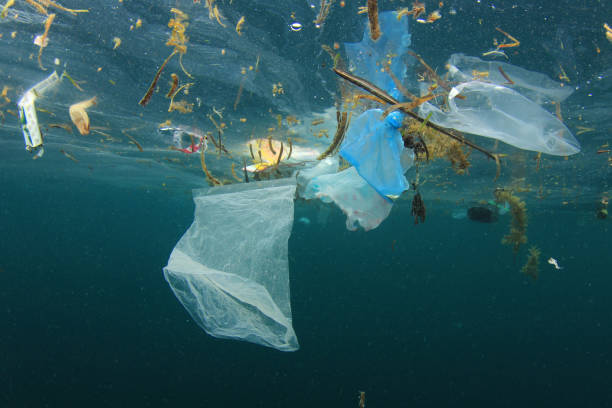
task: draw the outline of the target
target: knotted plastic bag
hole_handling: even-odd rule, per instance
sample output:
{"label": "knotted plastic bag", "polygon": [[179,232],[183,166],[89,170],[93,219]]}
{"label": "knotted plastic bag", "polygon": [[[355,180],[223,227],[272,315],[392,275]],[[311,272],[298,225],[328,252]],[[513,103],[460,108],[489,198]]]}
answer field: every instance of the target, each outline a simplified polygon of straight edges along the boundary
{"label": "knotted plastic bag", "polygon": [[[518,148],[563,156],[574,154],[580,152],[580,145],[565,125],[554,116],[536,103],[515,91],[504,86],[478,81],[469,81],[458,85],[452,89],[448,96],[449,112],[444,112],[430,103],[425,103],[419,107],[419,116],[426,117],[431,114],[430,121],[440,126],[500,140]],[[463,95],[464,99],[455,98],[459,94]]]}
{"label": "knotted plastic bag", "polygon": [[296,351],[299,347],[292,323],[290,301],[288,255],[288,242],[293,222],[295,179],[284,179],[275,181],[255,182],[217,187],[194,191],[195,213],[193,223],[176,245],[164,270],[165,277],[176,296],[199,326],[213,337],[243,340],[285,351]]}
{"label": "knotted plastic bag", "polygon": [[402,138],[398,129],[401,125],[402,114],[395,112],[382,119],[383,110],[377,109],[372,109],[363,113],[351,122],[340,150],[340,155],[355,167],[360,176],[364,179],[380,194],[387,197],[396,197],[409,188],[409,184],[404,174],[412,164],[412,160],[402,160],[402,154],[412,155],[412,151],[407,151],[404,147]]}

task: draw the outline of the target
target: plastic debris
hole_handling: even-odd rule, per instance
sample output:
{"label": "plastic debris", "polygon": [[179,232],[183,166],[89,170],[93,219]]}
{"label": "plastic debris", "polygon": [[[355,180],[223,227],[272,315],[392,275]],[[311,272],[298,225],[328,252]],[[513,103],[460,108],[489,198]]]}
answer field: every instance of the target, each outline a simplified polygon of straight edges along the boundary
{"label": "plastic debris", "polygon": [[61,81],[61,79],[55,70],[50,76],[28,89],[18,102],[19,117],[24,138],[26,150],[30,152],[36,152],[35,158],[41,157],[44,154],[43,141],[39,126],[36,112],[35,101],[51,88]]}
{"label": "plastic debris", "polygon": [[296,187],[295,178],[272,181],[237,184],[194,191],[195,213],[193,223],[176,245],[164,270],[164,276],[177,297],[198,325],[214,337],[242,340],[286,351],[296,351],[299,347],[292,324],[289,289],[288,241],[293,223],[293,203]]}
{"label": "plastic debris", "polygon": [[[447,101],[449,109],[447,113],[428,102],[420,106],[419,113],[422,117],[431,116],[430,121],[437,125],[499,140],[519,148],[555,155],[566,156],[580,152],[580,145],[565,125],[555,117],[536,103],[515,91],[504,86],[478,81],[468,81],[455,86],[448,95]],[[463,95],[464,99],[456,98],[459,94]]]}
{"label": "plastic debris", "polygon": [[81,135],[85,135],[89,134],[90,126],[90,120],[86,110],[97,103],[97,97],[92,98],[79,102],[70,106],[69,110],[69,114],[72,121],[75,125],[79,131]]}
{"label": "plastic debris", "polygon": [[475,57],[467,56],[463,54],[452,54],[448,61],[448,69],[450,75],[453,80],[464,82],[469,81],[474,79],[474,73],[486,73],[485,82],[501,85],[514,89],[523,95],[537,103],[542,104],[552,101],[559,102],[564,100],[573,93],[573,89],[558,82],[552,80],[547,76],[541,73],[530,71],[517,66],[502,62],[494,61],[485,61]]}
{"label": "plastic debris", "polygon": [[312,179],[303,190],[302,197],[306,199],[313,199],[317,198],[327,203],[333,202],[347,215],[346,226],[348,230],[355,231],[360,225],[366,232],[375,228],[388,216],[393,205],[391,201],[383,197],[362,178],[353,166],[338,173],[320,175]]}
{"label": "plastic debris", "polygon": [[354,166],[360,175],[382,196],[396,197],[409,188],[409,184],[404,174],[413,164],[414,155],[412,151],[404,148],[402,137],[398,129],[401,124],[403,115],[398,112],[394,112],[381,121],[383,111],[379,109],[372,109],[365,112],[352,121],[340,150],[341,156]]}

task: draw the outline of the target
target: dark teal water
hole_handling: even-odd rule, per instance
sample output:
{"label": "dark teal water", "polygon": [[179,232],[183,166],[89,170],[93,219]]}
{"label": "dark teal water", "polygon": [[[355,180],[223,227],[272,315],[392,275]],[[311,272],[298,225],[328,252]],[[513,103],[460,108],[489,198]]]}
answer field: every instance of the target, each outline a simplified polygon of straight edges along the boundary
{"label": "dark teal water", "polygon": [[532,206],[528,238],[543,250],[542,258],[554,255],[565,269],[556,271],[542,259],[540,279],[534,283],[518,272],[524,261],[524,249],[515,261],[511,249],[498,243],[508,227],[507,216],[494,225],[452,219],[441,205],[431,204],[426,224],[414,225],[404,204],[395,207],[388,221],[372,232],[347,232],[340,211],[333,208],[325,227],[316,223],[315,207],[298,201],[295,215],[313,218],[311,225],[296,223],[289,243],[293,321],[302,348],[296,353],[284,353],[251,344],[210,338],[192,322],[163,279],[161,271],[175,242],[190,224],[193,209],[188,199],[170,198],[167,193],[120,189],[93,183],[81,187],[48,177],[24,185],[12,181],[17,175],[4,173],[0,222],[2,226],[0,292],[2,405],[7,407],[112,406],[282,407],[293,406],[356,406],[357,390],[366,391],[368,407],[611,406],[610,372],[612,365],[610,344],[612,311],[608,222],[597,221],[592,213],[557,211]]}
{"label": "dark teal water", "polygon": [[[540,172],[535,172],[534,154],[508,147],[500,181],[492,182],[494,166],[473,152],[471,174],[442,186],[448,176],[444,165],[425,168],[423,196],[428,210],[425,224],[415,226],[409,213],[411,193],[394,207],[389,218],[373,232],[347,232],[344,215],[335,207],[296,201],[295,218],[308,217],[310,224],[296,222],[288,245],[293,323],[301,350],[287,354],[244,342],[214,339],[201,331],[175,297],[161,274],[172,248],[194,220],[190,189],[204,185],[197,157],[171,168],[164,160],[168,143],[155,134],[155,127],[165,119],[214,131],[206,116],[212,106],[225,106],[228,122],[247,115],[249,128],[230,127],[228,141],[242,141],[274,122],[275,113],[305,115],[332,106],[338,95],[337,79],[329,69],[330,59],[319,46],[361,40],[364,18],[356,13],[357,3],[348,1],[344,9],[335,5],[323,30],[314,29],[309,2],[238,1],[218,3],[229,23],[225,31],[209,21],[202,3],[124,0],[123,6],[93,3],[90,14],[75,17],[59,12],[42,61],[50,68],[56,55],[75,78],[82,80],[87,96],[98,95],[100,104],[90,112],[93,125],[108,126],[117,139],[128,126],[146,149],[142,156],[126,141],[109,146],[56,129],[44,129],[48,148],[43,159],[33,162],[24,150],[16,119],[8,113],[0,126],[0,407],[356,407],[358,391],[366,391],[367,407],[612,407],[612,261],[610,220],[596,219],[597,202],[610,191],[612,177],[607,155],[595,153],[609,140],[612,46],[605,38],[603,23],[612,24],[605,1],[445,1],[442,20],[432,25],[411,25],[413,48],[440,72],[451,52],[479,55],[491,48],[496,26],[504,28],[522,41],[508,62],[558,79],[562,67],[576,91],[562,106],[563,119],[582,145],[582,152],[565,160],[543,156]],[[162,91],[144,111],[136,105],[167,52],[169,8],[176,6],[191,14],[189,50],[184,62],[197,79],[190,97],[203,100],[192,116],[169,116]],[[527,202],[529,243],[516,254],[499,242],[510,226],[508,214],[490,225],[450,217],[457,201],[492,200],[493,187],[513,184],[531,189],[519,196]],[[0,86],[11,85],[12,110],[19,95],[46,75],[38,68],[31,39],[42,30],[43,16],[31,24],[0,20]],[[40,103],[57,116],[40,115],[41,123],[68,122],[67,105],[86,97],[64,81],[61,89]],[[252,64],[262,54],[261,69],[245,92],[238,112],[231,111],[240,79],[240,67]],[[519,273],[530,244],[541,248],[539,280],[535,281]],[[244,35],[239,42],[232,26],[242,14],[248,16]],[[287,91],[284,98],[271,97],[270,85],[282,80]],[[379,1],[381,11],[410,6],[408,1]],[[215,174],[228,170],[229,164],[210,156],[209,164]],[[305,26],[298,34],[289,29],[291,10]],[[174,60],[160,83],[165,87],[170,72],[182,72]],[[132,157],[151,159],[149,163],[123,167]],[[81,161],[77,164],[62,156],[59,148],[69,150]],[[229,49],[228,60],[220,65],[218,47]],[[128,31],[138,17],[144,20],[142,31]],[[121,36],[124,45],[112,51],[112,36]],[[564,269],[556,270],[545,261],[554,256]],[[37,14],[19,0],[14,9]],[[478,142],[490,149],[494,143],[477,137]],[[578,126],[595,128],[577,135]],[[540,186],[548,196],[538,200]],[[428,11],[435,10],[435,2],[427,2]],[[96,66],[105,67],[97,78]]]}

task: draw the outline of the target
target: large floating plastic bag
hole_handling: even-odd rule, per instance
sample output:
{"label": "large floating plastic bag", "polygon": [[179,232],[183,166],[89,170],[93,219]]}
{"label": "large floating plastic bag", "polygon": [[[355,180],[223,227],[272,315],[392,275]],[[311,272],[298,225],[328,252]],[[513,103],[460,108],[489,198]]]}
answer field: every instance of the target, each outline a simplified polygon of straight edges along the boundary
{"label": "large floating plastic bag", "polygon": [[381,37],[375,42],[370,37],[369,28],[366,24],[362,41],[358,43],[344,43],[349,63],[349,71],[355,75],[366,79],[375,85],[391,94],[394,98],[399,99],[401,95],[395,86],[392,79],[383,69],[390,56],[394,56],[391,60],[391,70],[401,82],[406,77],[406,64],[401,58],[406,52],[411,43],[411,36],[408,30],[408,19],[404,18],[398,21],[396,12],[391,11],[379,13],[379,23],[382,33]]}
{"label": "large floating plastic bag", "polygon": [[375,190],[359,175],[353,166],[343,171],[337,173],[321,175],[314,178],[307,184],[302,197],[306,199],[318,198],[327,203],[334,202],[347,216],[346,226],[350,231],[355,231],[359,224],[366,231],[376,228],[389,214],[393,204],[390,200],[384,198]]}
{"label": "large floating plastic bag", "polygon": [[288,242],[293,222],[295,185],[295,179],[281,180],[224,186],[194,191],[195,214],[193,223],[176,245],[164,270],[164,275],[176,296],[199,326],[213,337],[243,340],[285,351],[293,351],[300,348],[292,325],[289,290]]}
{"label": "large floating plastic bag", "polygon": [[[565,125],[555,117],[536,103],[513,90],[503,86],[477,81],[471,81],[457,85],[450,91],[448,98],[449,111],[445,113],[430,103],[426,103],[420,106],[419,113],[421,117],[426,117],[431,114],[430,121],[438,125],[478,135],[494,138],[519,148],[551,154],[565,156],[580,152],[580,145]],[[459,94],[464,95],[464,99],[455,98]]]}
{"label": "large floating plastic bag", "polygon": [[398,112],[393,112],[381,121],[383,111],[379,109],[372,109],[363,113],[351,122],[340,150],[340,155],[355,167],[360,176],[364,179],[381,195],[391,197],[399,196],[404,191],[410,187],[404,175],[408,168],[403,167],[406,165],[411,166],[412,162],[402,163],[402,154],[405,150],[401,135],[398,129],[401,125],[402,115]]}
{"label": "large floating plastic bag", "polygon": [[[572,94],[573,88],[566,86],[562,83],[554,81],[544,74],[527,70],[507,63],[496,61],[484,61],[476,57],[467,56],[463,54],[452,54],[448,61],[449,66],[448,69],[452,79],[458,81],[464,82],[474,79],[474,75],[483,75],[482,81],[505,86],[514,89],[523,95],[539,104],[543,104],[551,101],[558,102],[562,101]],[[514,83],[508,82],[508,78]],[[502,74],[506,74],[507,78]]]}

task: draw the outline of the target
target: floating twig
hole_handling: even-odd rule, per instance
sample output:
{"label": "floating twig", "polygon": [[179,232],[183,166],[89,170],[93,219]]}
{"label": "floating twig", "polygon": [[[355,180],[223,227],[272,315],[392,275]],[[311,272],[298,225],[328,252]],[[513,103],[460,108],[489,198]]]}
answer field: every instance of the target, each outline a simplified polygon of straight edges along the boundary
{"label": "floating twig", "polygon": [[[369,92],[383,101],[388,104],[397,105],[399,102],[382,90],[369,82],[361,78],[339,69],[333,68],[334,72],[341,77],[359,87]],[[436,125],[428,121],[425,125],[439,132],[479,151],[488,157],[495,160],[495,155],[461,136],[453,134],[443,128]],[[401,111],[422,123],[426,121],[425,120],[412,111],[400,108]]]}

